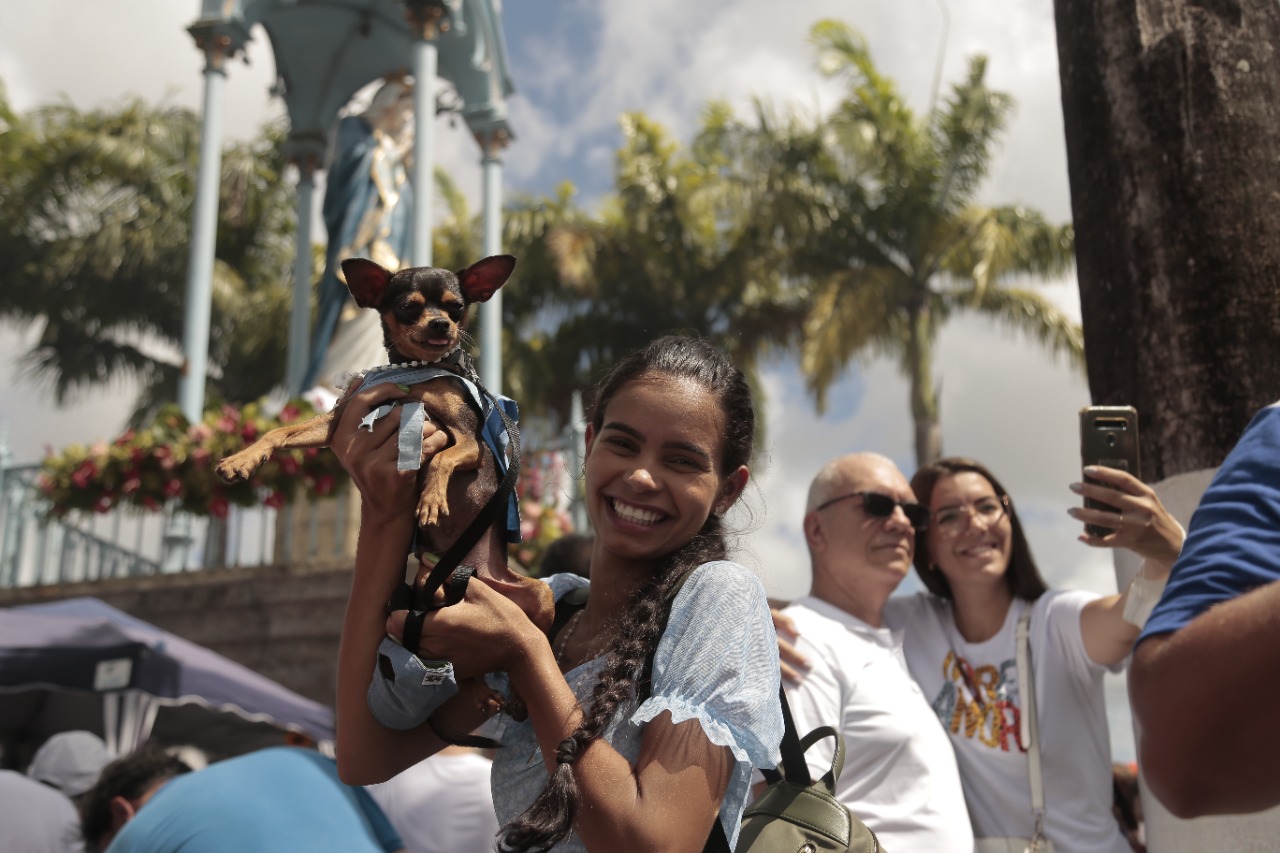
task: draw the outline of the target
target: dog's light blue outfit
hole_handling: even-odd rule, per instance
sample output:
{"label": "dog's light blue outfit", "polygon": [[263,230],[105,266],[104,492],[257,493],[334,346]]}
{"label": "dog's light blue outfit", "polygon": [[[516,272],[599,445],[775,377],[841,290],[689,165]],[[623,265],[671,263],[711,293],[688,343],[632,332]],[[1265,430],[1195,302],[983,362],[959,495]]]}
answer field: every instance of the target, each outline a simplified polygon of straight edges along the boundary
{"label": "dog's light blue outfit", "polygon": [[[390,638],[383,638],[378,650],[381,666],[375,668],[367,694],[367,700],[371,713],[380,724],[396,730],[412,729],[426,721],[435,710],[458,691],[453,666],[449,662],[423,660]],[[446,377],[461,383],[482,415],[482,436],[492,453],[501,477],[507,473],[510,440],[498,406],[513,424],[518,420],[518,407],[514,400],[482,391],[473,381],[453,371],[432,365],[424,366],[383,368],[366,375],[358,390],[388,383],[412,385]],[[417,470],[420,466],[425,416],[423,404],[419,400],[401,404],[398,470]],[[513,489],[509,498],[505,530],[507,541],[515,543],[521,542],[518,499]],[[371,412],[361,424],[371,428],[373,422],[390,412],[394,405],[386,404]]]}
{"label": "dog's light blue outfit", "polygon": [[[439,378],[449,378],[461,383],[470,395],[477,410],[482,413],[482,436],[494,456],[501,477],[506,474],[510,441],[498,407],[504,412],[512,423],[518,422],[518,406],[515,400],[483,391],[470,379],[451,370],[432,365],[411,367],[392,367],[380,369],[365,376],[358,391],[389,383],[411,386]],[[415,470],[419,469],[425,417],[423,404],[419,400],[402,404],[398,470]],[[518,499],[513,491],[510,497],[507,516],[506,535],[509,542],[521,542]],[[374,421],[390,412],[393,404],[386,404],[368,415],[361,426],[371,426]]]}

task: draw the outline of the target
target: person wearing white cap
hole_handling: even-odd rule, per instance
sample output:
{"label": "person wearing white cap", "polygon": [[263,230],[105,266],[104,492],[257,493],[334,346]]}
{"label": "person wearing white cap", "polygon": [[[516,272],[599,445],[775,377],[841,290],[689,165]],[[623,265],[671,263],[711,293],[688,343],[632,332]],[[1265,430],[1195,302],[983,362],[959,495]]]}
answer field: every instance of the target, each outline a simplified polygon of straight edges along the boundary
{"label": "person wearing white cap", "polygon": [[72,799],[89,791],[111,756],[101,739],[86,730],[55,734],[37,751],[26,775],[10,770],[0,770],[0,849],[9,853],[83,853],[85,848],[80,829],[80,819]]}
{"label": "person wearing white cap", "polygon": [[59,791],[74,801],[90,789],[97,781],[102,769],[114,757],[102,739],[93,733],[81,729],[57,733],[50,737],[36,752],[27,773],[29,777]]}

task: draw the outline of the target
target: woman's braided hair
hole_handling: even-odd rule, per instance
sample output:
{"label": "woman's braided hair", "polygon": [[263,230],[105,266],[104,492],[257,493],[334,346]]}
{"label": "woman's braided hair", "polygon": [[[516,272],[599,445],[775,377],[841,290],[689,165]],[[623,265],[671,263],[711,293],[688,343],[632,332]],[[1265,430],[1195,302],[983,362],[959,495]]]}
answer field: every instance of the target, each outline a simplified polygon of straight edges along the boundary
{"label": "woman's braided hair", "polygon": [[[580,725],[557,749],[557,767],[545,787],[528,809],[504,827],[496,848],[501,851],[547,851],[571,832],[580,794],[571,768],[578,755],[602,735],[622,705],[630,700],[638,675],[655,650],[665,628],[671,591],[689,571],[705,562],[725,558],[727,551],[720,518],[711,512],[699,532],[677,552],[667,556],[634,595],[607,650],[604,665]],[[602,428],[608,402],[628,383],[642,377],[659,376],[696,381],[717,400],[724,415],[726,433],[719,473],[726,475],[749,462],[755,438],[755,412],[749,387],[743,375],[718,348],[699,338],[667,336],[626,357],[600,385],[591,420],[597,432]]]}

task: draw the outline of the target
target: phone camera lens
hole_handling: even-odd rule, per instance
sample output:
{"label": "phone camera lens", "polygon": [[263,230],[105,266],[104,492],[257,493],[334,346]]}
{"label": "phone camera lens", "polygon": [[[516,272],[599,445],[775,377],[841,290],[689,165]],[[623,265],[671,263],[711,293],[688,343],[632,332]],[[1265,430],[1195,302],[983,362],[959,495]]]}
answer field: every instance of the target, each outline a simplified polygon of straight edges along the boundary
{"label": "phone camera lens", "polygon": [[1114,447],[1117,441],[1116,436],[1112,435],[1106,435],[1106,443],[1108,447]]}

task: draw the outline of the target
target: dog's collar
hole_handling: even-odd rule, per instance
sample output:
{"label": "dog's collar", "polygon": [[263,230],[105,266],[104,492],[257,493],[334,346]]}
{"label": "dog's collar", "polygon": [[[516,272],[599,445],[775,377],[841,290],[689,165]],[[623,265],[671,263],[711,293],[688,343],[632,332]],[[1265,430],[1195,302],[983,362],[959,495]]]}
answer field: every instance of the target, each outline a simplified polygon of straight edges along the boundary
{"label": "dog's collar", "polygon": [[335,379],[334,385],[339,391],[345,393],[355,383],[361,382],[368,377],[390,370],[407,369],[432,366],[455,368],[460,365],[465,354],[458,343],[453,348],[435,360],[414,360],[393,364],[379,365],[362,371],[339,374]]}

